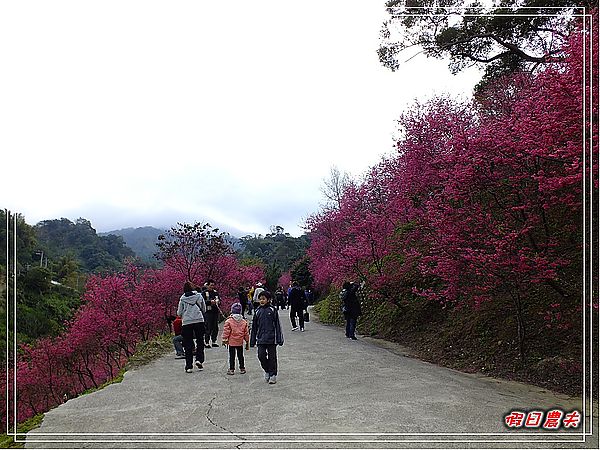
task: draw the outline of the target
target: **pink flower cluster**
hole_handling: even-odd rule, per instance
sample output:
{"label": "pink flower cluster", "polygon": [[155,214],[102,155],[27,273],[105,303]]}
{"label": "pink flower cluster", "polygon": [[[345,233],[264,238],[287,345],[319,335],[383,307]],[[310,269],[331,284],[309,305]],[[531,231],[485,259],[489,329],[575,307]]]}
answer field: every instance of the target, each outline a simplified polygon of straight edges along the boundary
{"label": "pink flower cluster", "polygon": [[[585,71],[587,87],[598,84],[598,66],[584,65],[582,38],[597,42],[597,25],[593,30],[573,32],[564,62],[534,74],[519,74],[501,79],[471,103],[460,103],[447,98],[439,98],[414,106],[400,118],[401,136],[397,143],[397,155],[383,159],[360,180],[346,187],[339,207],[326,209],[309,218],[311,270],[317,284],[322,289],[356,278],[367,281],[375,297],[392,298],[411,293],[442,302],[478,304],[500,294],[512,298],[517,306],[539,284],[555,293],[554,301],[576,295],[576,288],[564,274],[568,268],[578,267],[582,258],[583,170],[593,174],[593,187],[598,187],[598,121],[598,100],[596,91],[592,100],[582,80]],[[593,147],[584,168],[584,130]],[[583,111],[584,97],[587,110]]]}
{"label": "pink flower cluster", "polygon": [[[58,337],[41,339],[34,345],[20,345],[16,361],[17,421],[21,422],[39,413],[47,411],[69,398],[74,397],[91,388],[97,387],[115,377],[136,349],[137,345],[168,329],[166,317],[175,313],[186,276],[168,267],[142,272],[130,265],[124,272],[106,276],[91,276],[87,283],[82,305],[66,328],[65,332]],[[217,281],[221,296],[224,300],[223,308],[229,309],[239,286],[249,285],[265,276],[262,268],[253,266],[247,267],[241,266],[233,256],[223,256],[209,266],[201,264],[198,271],[203,278],[192,281],[200,285],[209,277]],[[6,368],[0,378],[2,413],[1,424],[6,425]],[[12,385],[13,367],[9,367],[8,373],[10,377],[8,389],[10,405],[14,402]],[[9,411],[12,424],[12,406]]]}

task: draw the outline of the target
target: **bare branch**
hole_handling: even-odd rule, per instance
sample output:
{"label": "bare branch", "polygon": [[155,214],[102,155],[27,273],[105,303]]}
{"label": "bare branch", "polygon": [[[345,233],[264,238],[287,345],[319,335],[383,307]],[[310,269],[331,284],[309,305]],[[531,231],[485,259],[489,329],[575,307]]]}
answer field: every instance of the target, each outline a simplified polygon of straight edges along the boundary
{"label": "bare branch", "polygon": [[505,41],[501,39],[497,36],[491,33],[485,33],[483,34],[476,34],[464,39],[459,40],[445,44],[440,47],[443,50],[450,48],[457,45],[470,43],[476,39],[491,39],[507,49],[508,51],[490,58],[488,59],[478,58],[472,55],[461,52],[460,55],[482,63],[490,62],[500,57],[510,53],[516,54],[516,55],[529,62],[538,63],[545,63],[555,59],[548,57],[559,52],[559,50],[556,50],[539,57],[533,56],[526,53],[516,45]]}
{"label": "bare branch", "polygon": [[330,174],[328,179],[324,179],[321,190],[326,199],[338,209],[340,209],[343,195],[345,190],[350,183],[350,176],[346,173],[341,173],[335,165],[330,168]]}

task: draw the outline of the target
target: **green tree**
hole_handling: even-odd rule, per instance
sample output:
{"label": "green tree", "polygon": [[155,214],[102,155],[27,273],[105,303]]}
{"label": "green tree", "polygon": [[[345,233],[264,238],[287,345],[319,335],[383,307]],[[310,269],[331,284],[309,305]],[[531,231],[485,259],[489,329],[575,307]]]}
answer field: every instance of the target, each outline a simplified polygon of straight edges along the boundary
{"label": "green tree", "polygon": [[65,255],[60,257],[54,266],[53,269],[56,275],[57,281],[73,288],[78,288],[77,282],[80,275],[80,271],[79,264],[73,253],[68,253]]}
{"label": "green tree", "polygon": [[22,279],[22,283],[25,290],[29,292],[36,293],[38,297],[43,295],[49,291],[51,287],[52,276],[52,272],[46,268],[42,267],[36,267],[34,266],[28,270]]}
{"label": "green tree", "polygon": [[297,281],[302,286],[306,288],[312,288],[314,280],[311,273],[309,268],[310,260],[307,255],[296,262],[293,267],[291,271],[292,280]]}
{"label": "green tree", "polygon": [[[30,343],[42,336],[55,336],[63,330],[65,321],[69,320],[80,303],[79,293],[74,289],[52,283],[58,276],[56,270],[68,277],[70,272],[77,267],[72,259],[59,260],[59,264],[51,263],[43,267],[39,264],[41,253],[37,251],[41,248],[36,238],[36,229],[27,224],[21,214],[12,215],[7,228],[7,214],[3,209],[0,213],[0,239],[2,247],[6,248],[8,236],[10,249],[10,261],[7,261],[5,252],[0,253],[2,255],[0,277],[0,315],[7,316],[7,307],[9,320],[8,329],[5,321],[0,321],[0,333],[13,341],[13,304],[12,299],[16,299],[17,338],[20,343]],[[18,266],[16,280],[12,279],[14,256],[12,250],[14,243],[13,232],[16,223],[16,241]],[[3,359],[6,354],[6,345],[4,339],[0,343],[0,355]],[[7,265],[11,267],[9,279],[5,277]],[[6,301],[7,297],[12,301],[7,305]],[[13,290],[16,283],[16,290]]]}
{"label": "green tree", "polygon": [[278,281],[282,274],[282,270],[278,264],[273,262],[267,265],[265,273],[266,275],[266,286],[271,292],[275,291],[277,287]]}
{"label": "green tree", "polygon": [[303,257],[310,244],[310,240],[307,235],[303,235],[297,238],[293,237],[288,233],[284,233],[284,228],[278,225],[270,226],[271,233],[265,236],[259,235],[248,235],[240,238],[242,248],[238,252],[240,259],[257,259],[263,262],[268,271],[268,266],[277,267],[277,270],[272,269],[272,275],[289,271],[295,261]]}
{"label": "green tree", "polygon": [[[381,43],[378,52],[381,63],[393,71],[400,67],[400,57],[408,60],[412,55],[403,52],[410,49],[420,49],[428,56],[439,58],[450,57],[449,67],[454,74],[468,66],[477,65],[486,70],[481,86],[505,73],[534,68],[538,65],[561,61],[568,33],[576,25],[572,16],[578,12],[577,7],[589,7],[597,2],[587,1],[572,2],[565,0],[494,0],[492,6],[484,8],[479,1],[468,3],[462,0],[389,0],[386,4],[390,18],[384,22],[381,34]],[[550,7],[563,7],[556,10]]]}
{"label": "green tree", "polygon": [[[7,248],[7,231],[12,235],[16,220],[16,252],[18,256],[17,260],[18,264],[18,271],[23,270],[28,264],[32,264],[35,251],[38,247],[35,230],[25,222],[24,216],[20,214],[11,214],[7,230],[7,217],[6,210],[0,210],[0,245],[2,249],[0,252],[0,265],[6,267],[7,262],[5,249]],[[13,252],[14,242],[11,237],[9,244],[10,249],[9,252]]]}
{"label": "green tree", "polygon": [[114,235],[98,236],[96,231],[88,220],[80,218],[74,223],[66,218],[41,221],[34,227],[40,247],[51,261],[57,262],[61,257],[71,254],[77,261],[82,271],[89,273],[93,272],[116,271],[122,269],[124,260],[135,256],[134,252],[125,245],[122,237]]}

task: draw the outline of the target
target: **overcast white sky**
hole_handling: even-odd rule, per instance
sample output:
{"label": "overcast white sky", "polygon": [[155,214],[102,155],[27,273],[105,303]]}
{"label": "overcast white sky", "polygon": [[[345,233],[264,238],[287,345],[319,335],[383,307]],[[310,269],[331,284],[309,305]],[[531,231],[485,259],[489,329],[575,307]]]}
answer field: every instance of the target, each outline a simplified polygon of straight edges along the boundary
{"label": "overcast white sky", "polygon": [[166,228],[178,222],[209,221],[237,235],[268,232],[270,225],[280,225],[293,235],[299,235],[304,218],[320,209],[322,181],[333,165],[358,176],[392,149],[397,116],[417,98],[424,99],[436,93],[469,96],[480,75],[475,70],[453,77],[443,62],[418,56],[393,73],[380,66],[377,56],[379,30],[385,17],[384,0],[231,1],[225,2],[130,0],[69,1],[0,1],[0,143],[4,170],[0,206],[24,214],[28,223],[57,218],[87,218],[98,231],[149,225]]}

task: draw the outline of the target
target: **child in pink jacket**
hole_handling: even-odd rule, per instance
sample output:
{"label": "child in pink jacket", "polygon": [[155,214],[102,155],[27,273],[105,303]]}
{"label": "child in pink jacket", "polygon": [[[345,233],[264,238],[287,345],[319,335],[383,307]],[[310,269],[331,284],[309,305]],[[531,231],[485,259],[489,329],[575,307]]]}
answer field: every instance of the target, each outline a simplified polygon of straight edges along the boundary
{"label": "child in pink jacket", "polygon": [[222,338],[223,345],[229,345],[229,366],[228,375],[233,375],[235,366],[235,356],[236,352],[239,362],[240,374],[246,374],[244,361],[243,348],[245,342],[246,350],[249,350],[249,336],[248,323],[241,315],[242,308],[240,303],[234,303],[231,308],[231,314],[224,323]]}

